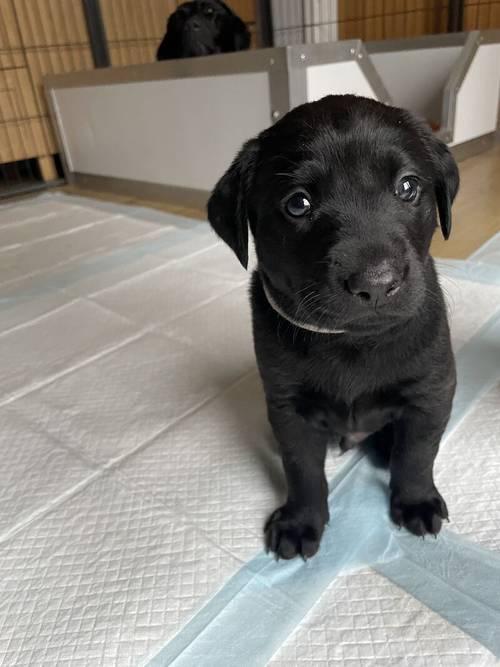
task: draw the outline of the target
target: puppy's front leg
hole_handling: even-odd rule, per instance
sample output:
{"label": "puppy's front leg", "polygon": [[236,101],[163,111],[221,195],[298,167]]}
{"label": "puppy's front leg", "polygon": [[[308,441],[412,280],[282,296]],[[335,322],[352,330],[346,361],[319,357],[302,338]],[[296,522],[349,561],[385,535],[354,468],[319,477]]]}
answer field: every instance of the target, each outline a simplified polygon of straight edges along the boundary
{"label": "puppy's front leg", "polygon": [[398,526],[404,526],[415,535],[424,536],[427,532],[436,535],[441,530],[442,519],[448,519],[448,511],[445,502],[436,488],[433,479],[433,465],[447,421],[442,415],[429,415],[411,408],[396,422],[394,431],[395,439],[390,460],[391,482],[391,518]]}
{"label": "puppy's front leg", "polygon": [[324,527],[329,519],[327,500],[328,489],[324,468],[328,437],[327,433],[316,429],[299,416],[292,405],[282,405],[278,408],[269,404],[269,418],[280,447],[287,481],[288,493],[287,503],[272,514],[265,527],[266,544],[268,549],[274,551],[279,558],[289,559],[300,554],[304,559],[312,556],[317,552]]}

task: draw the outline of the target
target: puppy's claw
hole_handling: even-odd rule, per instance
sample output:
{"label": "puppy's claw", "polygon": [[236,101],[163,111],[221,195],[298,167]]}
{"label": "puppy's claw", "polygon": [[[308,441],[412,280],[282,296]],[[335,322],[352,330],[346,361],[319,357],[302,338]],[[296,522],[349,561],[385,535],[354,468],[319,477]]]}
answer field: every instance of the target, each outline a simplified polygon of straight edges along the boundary
{"label": "puppy's claw", "polygon": [[427,499],[417,501],[407,500],[393,493],[391,500],[391,517],[395,524],[400,528],[402,526],[418,537],[424,538],[426,534],[437,535],[441,529],[442,519],[447,518],[447,509],[444,501],[435,489],[435,495]]}
{"label": "puppy's claw", "polygon": [[299,555],[305,562],[317,552],[325,522],[326,516],[314,515],[309,508],[291,508],[284,506],[281,510],[272,514],[265,527],[266,545],[270,551],[274,552],[276,560],[282,559],[287,560]]}

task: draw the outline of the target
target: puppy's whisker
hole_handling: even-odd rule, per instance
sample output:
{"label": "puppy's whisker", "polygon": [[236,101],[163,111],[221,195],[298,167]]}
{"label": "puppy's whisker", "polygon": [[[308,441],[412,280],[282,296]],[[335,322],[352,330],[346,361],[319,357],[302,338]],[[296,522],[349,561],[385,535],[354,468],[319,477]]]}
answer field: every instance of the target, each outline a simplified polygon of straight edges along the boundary
{"label": "puppy's whisker", "polygon": [[302,288],[301,288],[295,292],[295,296],[297,296],[306,290],[312,288],[310,287],[314,287],[312,283],[308,283]]}
{"label": "puppy's whisker", "polygon": [[456,308],[456,302],[452,295],[446,287],[442,286],[442,290],[444,298],[447,308],[448,312],[451,313],[455,312]]}
{"label": "puppy's whisker", "polygon": [[300,309],[303,303],[307,301],[311,296],[315,292],[310,292],[308,293],[300,299],[296,307],[296,308],[297,313]]}
{"label": "puppy's whisker", "polygon": [[304,299],[302,301],[296,309],[296,316],[298,317],[301,311],[307,316],[309,315],[311,306],[314,306],[321,298],[319,294],[314,293],[314,294],[309,295]]}
{"label": "puppy's whisker", "polygon": [[296,310],[297,314],[301,308],[302,307],[311,299],[316,298],[314,297],[318,295],[314,289],[308,293],[300,299],[299,303],[297,305]]}
{"label": "puppy's whisker", "polygon": [[424,293],[429,300],[436,304],[441,304],[441,300],[438,295],[437,295],[433,292],[427,288],[426,288]]}
{"label": "puppy's whisker", "polygon": [[[328,315],[327,311],[325,311],[322,307],[318,307],[320,308],[316,309],[321,311],[321,313],[316,323],[316,324],[318,328],[322,328],[323,326],[326,322]],[[312,331],[310,334],[310,340],[312,341],[314,334]]]}
{"label": "puppy's whisker", "polygon": [[[321,299],[321,295],[318,294],[316,299],[309,303],[305,314],[309,320],[313,320],[315,324],[320,325],[320,323],[326,321],[324,320],[328,317],[328,313],[325,309]],[[317,317],[318,312],[321,314]]]}
{"label": "puppy's whisker", "polygon": [[321,296],[314,290],[312,290],[312,291],[302,298],[301,302],[299,304],[297,309],[306,305],[319,298]]}
{"label": "puppy's whisker", "polygon": [[443,284],[445,281],[458,290],[459,288],[459,283],[458,283],[456,278],[453,278],[453,276],[447,274],[441,273],[439,276],[439,282],[442,289],[446,289],[445,285]]}

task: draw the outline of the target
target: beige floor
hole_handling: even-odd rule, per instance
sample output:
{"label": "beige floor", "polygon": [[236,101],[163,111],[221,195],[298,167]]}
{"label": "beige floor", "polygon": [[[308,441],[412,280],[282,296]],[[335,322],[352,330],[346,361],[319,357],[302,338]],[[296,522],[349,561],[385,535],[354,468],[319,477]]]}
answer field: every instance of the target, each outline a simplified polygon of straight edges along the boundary
{"label": "beige floor", "polygon": [[495,147],[479,155],[460,162],[461,185],[460,190],[453,208],[454,213],[452,234],[449,240],[445,242],[439,234],[435,236],[432,249],[435,256],[461,259],[466,258],[500,230],[500,144],[496,143]]}
{"label": "beige floor", "polygon": [[[446,243],[437,231],[432,248],[433,256],[460,259],[467,257],[500,230],[500,143],[478,156],[466,159],[459,164],[461,176],[461,188],[454,206],[454,224],[450,239]],[[89,193],[97,198],[112,200],[132,205],[142,205],[202,220],[206,218],[203,210],[186,208],[164,202],[160,203],[107,193],[79,190],[66,185],[62,190],[69,193],[73,192],[79,194]]]}

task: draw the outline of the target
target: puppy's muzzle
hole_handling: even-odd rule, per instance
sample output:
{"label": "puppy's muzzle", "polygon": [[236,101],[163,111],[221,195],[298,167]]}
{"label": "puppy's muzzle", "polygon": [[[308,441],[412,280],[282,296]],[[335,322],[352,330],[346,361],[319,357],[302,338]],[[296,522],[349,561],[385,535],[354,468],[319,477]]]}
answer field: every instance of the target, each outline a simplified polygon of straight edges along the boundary
{"label": "puppy's muzzle", "polygon": [[345,288],[353,297],[369,306],[383,305],[396,295],[402,287],[406,277],[406,271],[402,272],[388,261],[385,260],[376,264],[366,266],[361,270],[350,275],[345,282]]}
{"label": "puppy's muzzle", "polygon": [[201,30],[202,26],[200,20],[196,17],[194,17],[185,22],[184,31],[185,33],[198,32]]}

